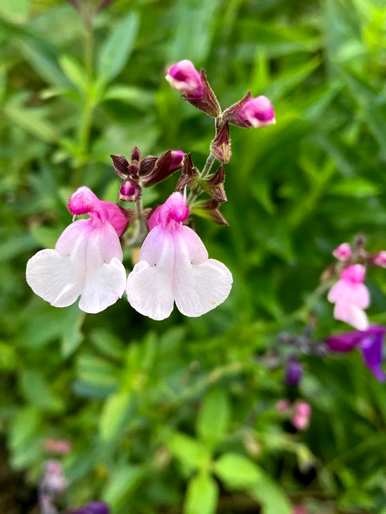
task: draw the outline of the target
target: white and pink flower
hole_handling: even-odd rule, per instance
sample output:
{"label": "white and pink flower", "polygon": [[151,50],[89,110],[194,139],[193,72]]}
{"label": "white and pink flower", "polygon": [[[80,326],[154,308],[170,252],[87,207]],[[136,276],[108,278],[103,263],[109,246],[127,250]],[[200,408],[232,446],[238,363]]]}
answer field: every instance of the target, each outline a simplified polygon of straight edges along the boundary
{"label": "white and pink flower", "polygon": [[36,294],[55,307],[66,307],[74,303],[79,299],[79,308],[86,313],[98,313],[115,303],[124,293],[126,282],[126,273],[122,261],[122,251],[119,237],[125,230],[128,222],[126,214],[115,204],[99,200],[93,192],[86,187],[81,187],[71,197],[68,204],[69,211],[74,215],[88,214],[89,218],[75,221],[66,228],[59,238],[54,249],[45,249],[36,253],[27,263],[26,275],[27,283]]}
{"label": "white and pink flower", "polygon": [[154,211],[149,220],[150,231],[143,244],[140,254],[140,260],[129,275],[127,283],[127,298],[132,307],[142,314],[156,320],[163,320],[171,315],[175,303],[179,311],[186,316],[198,317],[213,309],[225,301],[229,294],[232,286],[232,274],[226,266],[217,260],[209,259],[207,251],[199,236],[191,229],[183,224],[189,216],[189,209],[186,201],[181,193],[173,193],[166,201]]}
{"label": "white and pink flower", "polygon": [[335,304],[334,313],[335,319],[343,321],[351,325],[358,330],[366,330],[369,325],[367,316],[364,310],[370,305],[370,297],[368,289],[364,283],[366,271],[366,268],[360,264],[355,264],[347,267],[340,273],[340,278],[329,291],[328,298],[330,302]]}

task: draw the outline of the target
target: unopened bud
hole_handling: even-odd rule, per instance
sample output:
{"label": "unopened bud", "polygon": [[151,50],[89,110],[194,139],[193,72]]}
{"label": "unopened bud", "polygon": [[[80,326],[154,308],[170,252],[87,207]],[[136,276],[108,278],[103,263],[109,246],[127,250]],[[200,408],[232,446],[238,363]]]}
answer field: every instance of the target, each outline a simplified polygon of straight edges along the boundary
{"label": "unopened bud", "polygon": [[221,112],[220,106],[215,94],[212,89],[203,70],[198,71],[190,60],[182,60],[170,66],[168,69],[165,77],[171,86],[180,92],[184,98],[197,108],[203,111],[210,116],[215,117],[219,116]]}
{"label": "unopened bud", "polygon": [[374,256],[373,263],[377,266],[384,268],[386,268],[386,251],[381,251]]}
{"label": "unopened bud", "polygon": [[123,182],[120,188],[119,195],[120,200],[129,201],[134,201],[138,199],[140,195],[141,191],[140,187],[137,183],[130,179]]}
{"label": "unopened bud", "polygon": [[270,100],[264,96],[253,97],[248,93],[244,98],[229,108],[224,113],[224,119],[235,125],[242,127],[251,128],[251,127],[256,128],[276,123],[275,113],[273,106]]}
{"label": "unopened bud", "polygon": [[332,254],[338,260],[342,262],[344,262],[350,259],[352,255],[352,251],[351,246],[347,243],[342,243],[336,248],[335,249]]}
{"label": "unopened bud", "polygon": [[182,60],[172,65],[167,69],[167,73],[165,77],[169,84],[181,93],[188,99],[201,100],[204,96],[204,84],[200,72],[195,67],[191,61],[187,60]]}

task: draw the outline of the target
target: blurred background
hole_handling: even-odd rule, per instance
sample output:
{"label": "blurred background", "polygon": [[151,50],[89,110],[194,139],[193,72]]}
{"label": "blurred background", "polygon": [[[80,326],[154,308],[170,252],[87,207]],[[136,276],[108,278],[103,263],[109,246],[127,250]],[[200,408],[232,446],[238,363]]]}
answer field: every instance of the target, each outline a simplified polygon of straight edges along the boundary
{"label": "blurred background", "polygon": [[[386,391],[363,366],[359,352],[338,357],[304,357],[304,380],[291,391],[285,384],[283,366],[270,368],[262,358],[276,345],[278,333],[302,334],[311,327],[316,341],[346,327],[332,320],[332,308],[317,290],[323,270],[332,262],[332,248],[362,232],[367,236],[369,250],[385,249],[386,213],[386,3],[382,0],[121,0],[104,1],[93,17],[86,0],[0,0],[0,188],[1,192],[0,273],[0,511],[9,514],[37,514],[37,486],[48,458],[61,461],[69,485],[60,499],[63,511],[99,498],[108,502],[114,514],[230,514],[234,513],[295,514],[386,514]],[[71,220],[65,202],[73,189],[84,183],[105,199],[116,200],[118,184],[111,167],[110,153],[128,154],[135,144],[151,155],[176,147],[191,152],[199,166],[205,161],[213,129],[210,119],[182,100],[163,79],[166,65],[186,58],[205,68],[223,107],[233,103],[248,90],[269,96],[276,108],[277,124],[263,129],[232,129],[233,158],[227,169],[226,187],[229,201],[222,209],[231,227],[219,227],[206,220],[194,221],[212,256],[224,261],[236,278],[230,300],[201,319],[185,319],[177,312],[161,323],[141,317],[123,300],[100,315],[86,316],[75,307],[57,310],[32,295],[24,280],[26,260],[39,248],[52,247],[61,231]],[[386,323],[385,271],[373,270],[368,277],[373,300],[370,311],[372,322]],[[307,402],[313,409],[308,429],[296,430],[283,409],[276,407],[279,400]],[[145,198],[150,206],[174,189],[174,177]],[[284,341],[278,351],[286,353]]]}

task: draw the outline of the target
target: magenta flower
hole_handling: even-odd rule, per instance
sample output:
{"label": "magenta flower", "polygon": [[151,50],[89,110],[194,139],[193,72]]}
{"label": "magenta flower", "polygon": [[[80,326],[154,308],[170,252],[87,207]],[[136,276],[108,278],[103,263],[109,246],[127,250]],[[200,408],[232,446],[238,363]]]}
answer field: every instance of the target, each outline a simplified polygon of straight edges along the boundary
{"label": "magenta flower", "polygon": [[340,278],[330,290],[328,294],[328,300],[335,304],[334,313],[335,319],[343,321],[351,325],[358,330],[366,330],[368,327],[368,319],[364,309],[368,308],[370,301],[369,292],[364,282],[366,270],[364,266],[359,264],[355,264],[347,267],[341,272]]}
{"label": "magenta flower", "polygon": [[381,326],[370,326],[367,330],[361,331],[355,331],[343,333],[338,335],[330,336],[326,341],[329,350],[333,352],[345,353],[357,348],[361,351],[365,364],[378,381],[384,382],[386,377],[382,369],[383,353],[383,346],[384,336],[386,332],[386,328]]}
{"label": "magenta flower", "polygon": [[132,307],[142,314],[156,320],[161,320],[169,317],[173,309],[174,303],[182,314],[192,317],[200,316],[213,309],[225,301],[229,294],[232,286],[232,275],[226,266],[217,260],[209,259],[207,251],[199,236],[191,229],[183,224],[189,216],[189,206],[181,193],[173,193],[162,205],[155,209],[149,220],[150,231],[141,248],[140,260],[129,275],[127,283],[127,298]]}
{"label": "magenta flower", "polygon": [[190,100],[200,100],[204,98],[205,90],[205,86],[200,73],[195,67],[193,63],[189,60],[182,60],[168,67],[165,77],[169,84]]}
{"label": "magenta flower", "polygon": [[126,228],[128,222],[126,214],[115,204],[99,200],[93,192],[86,187],[81,187],[71,197],[68,204],[69,211],[74,215],[88,214],[89,218],[76,221],[70,224],[60,236],[54,249],[45,249],[38,252],[27,261],[26,278],[28,284],[35,293],[55,307],[66,307],[76,302],[79,297],[79,308],[87,313],[98,313],[113,304],[121,297],[125,290],[126,274],[122,262],[122,251],[119,238]]}
{"label": "magenta flower", "polygon": [[240,127],[251,128],[256,128],[276,123],[275,113],[273,106],[270,100],[264,96],[252,97],[252,94],[248,94],[238,102],[227,109],[224,113],[224,119],[229,122]]}
{"label": "magenta flower", "polygon": [[350,259],[352,255],[352,251],[351,246],[347,243],[341,243],[333,252],[333,256],[338,260],[342,262],[345,262]]}

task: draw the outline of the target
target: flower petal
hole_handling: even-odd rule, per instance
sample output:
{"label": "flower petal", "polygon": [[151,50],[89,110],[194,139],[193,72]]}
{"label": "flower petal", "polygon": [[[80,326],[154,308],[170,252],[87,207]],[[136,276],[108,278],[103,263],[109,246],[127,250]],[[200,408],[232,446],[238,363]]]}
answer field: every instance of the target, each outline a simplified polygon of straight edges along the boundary
{"label": "flower petal", "polygon": [[173,237],[160,226],[156,226],[149,233],[142,246],[140,262],[136,264],[128,277],[127,286],[127,294],[128,300],[131,306],[140,313],[155,320],[161,320],[169,317],[173,309],[174,299],[172,287],[173,280],[174,258],[174,244]]}
{"label": "flower petal", "polygon": [[369,325],[368,319],[366,313],[358,307],[354,305],[342,303],[335,303],[334,315],[335,319],[343,321],[349,324],[358,330],[362,331],[367,329]]}
{"label": "flower petal", "polygon": [[97,313],[102,311],[114,303],[123,295],[126,285],[126,274],[125,269],[122,263],[122,251],[119,239],[115,230],[108,222],[100,227],[94,228],[89,234],[87,240],[86,265],[86,275],[79,305],[80,309],[88,313]]}
{"label": "flower petal", "polygon": [[206,250],[199,237],[193,233],[195,238],[192,237],[192,231],[186,227],[182,227],[182,229],[174,236],[176,253],[175,258],[174,281],[174,294],[177,307],[183,315],[193,317],[198,317],[215,308],[226,300],[231,290],[233,280],[232,275],[228,268],[219,261],[212,259],[202,260],[204,254],[202,247]]}
{"label": "flower petal", "polygon": [[27,282],[35,294],[39,296],[52,305],[56,307],[66,307],[74,303],[77,299],[80,293],[82,284],[79,280],[79,276],[70,257],[60,255],[56,250],[46,249],[38,252],[27,262],[26,277]]}
{"label": "flower petal", "polygon": [[88,274],[84,289],[79,302],[79,308],[84,312],[93,314],[98,313],[104,310],[115,303],[124,294],[126,283],[126,271],[121,261],[114,257],[109,263],[104,263],[94,270],[92,274]]}
{"label": "flower petal", "polygon": [[386,376],[382,369],[383,353],[383,344],[384,332],[379,332],[377,333],[369,333],[362,341],[360,345],[364,361],[366,365],[373,374],[377,380],[384,383]]}

